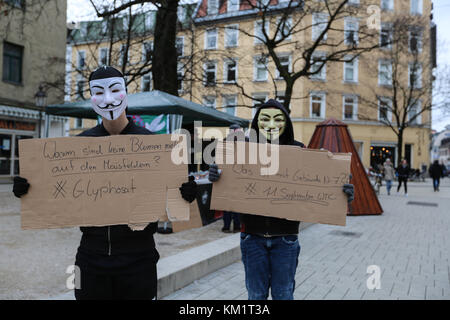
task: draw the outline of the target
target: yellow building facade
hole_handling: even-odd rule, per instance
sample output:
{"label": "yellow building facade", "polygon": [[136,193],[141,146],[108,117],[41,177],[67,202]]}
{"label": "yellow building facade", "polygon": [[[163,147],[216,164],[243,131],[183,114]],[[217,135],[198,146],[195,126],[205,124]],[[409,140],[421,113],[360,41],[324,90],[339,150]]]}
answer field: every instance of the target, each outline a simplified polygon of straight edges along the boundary
{"label": "yellow building facade", "polygon": [[[203,0],[195,6],[190,27],[178,32],[177,43],[182,52],[179,59],[180,71],[183,80],[179,92],[180,97],[244,118],[252,119],[257,101],[273,98],[283,101],[285,85],[271,59],[265,59],[266,47],[255,38],[262,23],[261,15],[242,5],[233,7],[225,1]],[[346,122],[365,167],[373,166],[387,157],[397,161],[397,138],[392,129],[379,122],[380,110],[371,100],[377,100],[377,96],[388,96],[392,87],[380,84],[382,63],[386,58],[386,48],[364,53],[351,63],[329,62],[317,76],[299,78],[295,83],[290,107],[296,140],[308,144],[317,124],[331,117]],[[329,31],[327,39],[342,38],[348,25],[362,29],[366,21],[368,4],[378,6],[381,25],[391,17],[400,14],[427,21],[420,40],[421,50],[420,56],[422,84],[431,81],[430,42],[428,35],[431,23],[429,18],[432,8],[431,0],[354,1],[350,1],[355,7],[355,19],[349,22],[345,19],[338,20],[334,26],[341,31]],[[429,164],[429,149],[431,125],[431,111],[426,111],[417,119],[417,123],[404,131],[402,155],[408,159],[413,169]],[[302,44],[312,40],[314,28],[307,28],[303,31],[293,34],[275,51],[287,69],[294,71],[301,67]],[[99,52],[93,50],[92,44],[73,46],[72,61],[75,66],[78,51],[92,52],[91,61],[86,56],[86,63],[98,64]],[[266,19],[268,34],[274,33],[280,15],[274,14]],[[144,91],[142,79],[128,86],[128,93]],[[317,17],[306,16],[298,26],[312,25]],[[294,11],[289,18],[294,25],[302,12]],[[271,0],[269,7],[280,8],[284,2]],[[139,64],[139,55],[130,57],[132,63]],[[404,70],[403,82],[408,83],[408,70]],[[412,57],[406,51],[402,57],[406,61]],[[153,41],[150,34],[147,41]],[[86,123],[85,128],[94,123]],[[381,36],[372,41],[379,41]],[[111,61],[111,65],[118,65]]]}

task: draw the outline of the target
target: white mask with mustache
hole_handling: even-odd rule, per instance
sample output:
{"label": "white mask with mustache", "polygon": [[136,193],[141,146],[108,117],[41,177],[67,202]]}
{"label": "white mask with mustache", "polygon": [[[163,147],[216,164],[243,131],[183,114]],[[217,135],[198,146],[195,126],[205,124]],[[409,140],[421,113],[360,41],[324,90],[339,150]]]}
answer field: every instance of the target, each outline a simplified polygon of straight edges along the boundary
{"label": "white mask with mustache", "polygon": [[109,120],[115,120],[121,115],[127,106],[127,98],[126,87],[124,79],[120,77],[111,77],[108,78],[92,80],[89,82],[91,94],[91,103],[94,111],[102,117]]}

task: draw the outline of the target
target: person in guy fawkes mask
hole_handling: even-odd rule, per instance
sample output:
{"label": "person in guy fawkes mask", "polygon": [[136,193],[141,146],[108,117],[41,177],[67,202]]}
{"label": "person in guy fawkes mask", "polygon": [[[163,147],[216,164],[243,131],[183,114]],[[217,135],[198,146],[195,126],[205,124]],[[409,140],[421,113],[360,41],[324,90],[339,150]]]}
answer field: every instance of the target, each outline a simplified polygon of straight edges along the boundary
{"label": "person in guy fawkes mask", "polygon": [[[153,236],[157,229],[157,222],[147,224],[143,230],[133,231],[129,225],[119,225],[99,227],[81,227],[82,236],[76,257],[75,265],[80,269],[80,280],[81,288],[75,288],[75,296],[76,300],[97,299],[156,299],[157,291],[157,281],[156,264],[159,258]],[[102,116],[102,123],[79,134],[79,136],[96,137],[113,135],[144,134],[152,134],[149,130],[135,125],[132,119],[126,116],[127,100],[126,84],[123,76],[119,70],[109,66],[105,66],[97,69],[90,75],[89,80],[92,107],[98,115]],[[191,180],[179,187],[183,198],[187,201],[191,202],[195,199],[196,185],[194,181]],[[14,177],[13,193],[18,197],[25,195],[30,185],[24,177]]]}
{"label": "person in guy fawkes mask", "polygon": [[[241,246],[242,260],[244,265],[246,286],[249,300],[267,300],[270,288],[273,300],[292,300],[295,286],[295,276],[300,250],[300,245],[298,240],[299,226],[300,222],[279,218],[247,214],[241,214]],[[256,131],[259,143],[278,143],[282,145],[293,145],[304,148],[304,144],[295,140],[292,123],[287,111],[278,101],[270,99],[258,109],[252,121],[251,128]],[[217,165],[211,164],[209,172],[209,179],[213,182],[219,180],[220,174]],[[348,197],[349,202],[353,200],[353,185],[347,184],[342,188]],[[264,141],[260,141],[260,133],[265,137]]]}

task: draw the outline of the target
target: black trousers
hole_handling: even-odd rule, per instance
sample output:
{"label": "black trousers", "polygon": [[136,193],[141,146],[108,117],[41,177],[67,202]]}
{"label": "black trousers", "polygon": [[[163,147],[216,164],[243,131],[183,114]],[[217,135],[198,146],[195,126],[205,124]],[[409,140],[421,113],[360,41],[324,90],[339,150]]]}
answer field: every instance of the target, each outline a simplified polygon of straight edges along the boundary
{"label": "black trousers", "polygon": [[149,300],[156,299],[157,291],[157,281],[156,262],[154,265],[144,272],[125,274],[119,274],[115,275],[92,273],[82,269],[80,271],[80,288],[75,290],[75,296],[76,300]]}
{"label": "black trousers", "polygon": [[403,181],[404,184],[404,189],[406,194],[407,192],[407,182],[408,178],[406,177],[399,177],[398,180],[398,184],[399,182],[397,190],[398,193],[401,187]]}

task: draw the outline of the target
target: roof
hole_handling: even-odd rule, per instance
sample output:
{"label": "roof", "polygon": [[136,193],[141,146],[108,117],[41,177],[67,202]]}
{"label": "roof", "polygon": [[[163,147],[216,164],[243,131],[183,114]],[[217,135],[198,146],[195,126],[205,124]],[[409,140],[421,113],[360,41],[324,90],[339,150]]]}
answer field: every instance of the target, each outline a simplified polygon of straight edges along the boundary
{"label": "roof", "polygon": [[382,214],[383,210],[376,194],[368,178],[365,170],[357,151],[356,150],[349,130],[346,124],[333,118],[330,118],[318,124],[309,143],[308,148],[314,149],[318,149],[322,148],[334,153],[352,153],[350,168],[352,177],[350,181],[354,186],[354,199],[349,207],[349,215],[377,215]]}
{"label": "roof", "polygon": [[[194,121],[202,121],[202,126],[207,127],[227,127],[234,123],[240,124],[244,128],[249,126],[249,120],[230,115],[230,114],[183,99],[158,90],[127,95],[128,105],[128,114],[133,115],[147,115],[176,114],[183,115],[183,125],[192,125]],[[51,105],[46,108],[46,112],[50,114],[73,117],[97,119],[97,115],[91,106],[91,100],[82,100],[68,103]]]}

